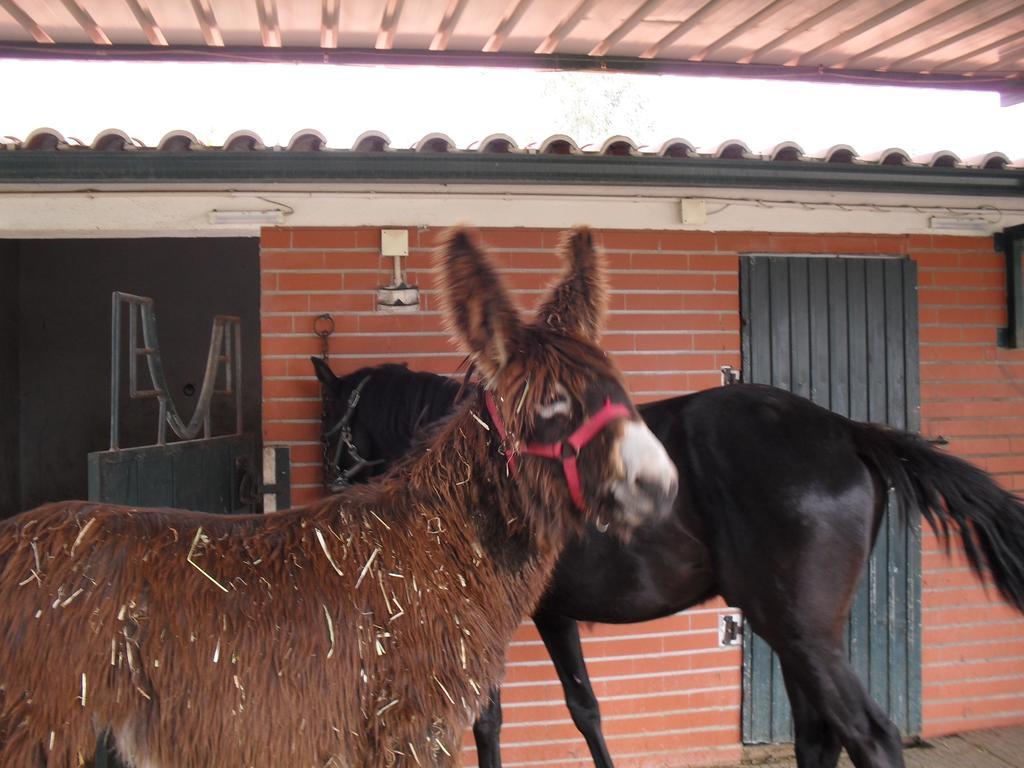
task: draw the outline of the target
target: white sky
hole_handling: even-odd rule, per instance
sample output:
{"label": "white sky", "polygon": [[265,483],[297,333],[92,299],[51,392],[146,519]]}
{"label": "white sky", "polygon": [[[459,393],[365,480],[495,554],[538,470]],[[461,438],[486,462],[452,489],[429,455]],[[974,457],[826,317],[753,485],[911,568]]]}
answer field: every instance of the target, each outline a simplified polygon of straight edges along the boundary
{"label": "white sky", "polygon": [[0,59],[0,135],[23,137],[42,125],[89,143],[104,128],[119,128],[151,145],[170,129],[188,129],[206,143],[218,145],[233,131],[244,128],[256,131],[267,144],[285,144],[298,129],[315,128],[326,135],[329,146],[347,147],[366,129],[386,132],[395,147],[409,147],[430,131],[446,132],[462,148],[496,131],[510,134],[522,147],[565,132],[582,144],[599,144],[610,135],[624,134],[652,148],[673,137],[683,137],[701,148],[711,148],[728,139],[741,139],[757,153],[785,140],[797,141],[808,153],[844,142],[863,154],[895,146],[916,155],[948,148],[964,158],[999,150],[1014,160],[1024,159],[1024,104],[1002,108],[994,93],[691,77],[437,68],[397,68],[302,65],[25,61]]}

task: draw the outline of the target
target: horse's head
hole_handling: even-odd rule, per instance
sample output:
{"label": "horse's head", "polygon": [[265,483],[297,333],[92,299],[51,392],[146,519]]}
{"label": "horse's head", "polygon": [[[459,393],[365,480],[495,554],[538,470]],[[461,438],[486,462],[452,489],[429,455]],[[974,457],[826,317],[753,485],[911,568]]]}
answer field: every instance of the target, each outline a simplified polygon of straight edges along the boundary
{"label": "horse's head", "polygon": [[395,375],[391,369],[400,369],[404,372],[406,367],[391,364],[374,368],[368,367],[339,377],[335,375],[325,360],[311,357],[314,369],[324,391],[322,426],[325,443],[324,470],[331,490],[337,491],[353,483],[364,482],[386,471],[391,462],[404,453],[408,443],[404,436],[391,440],[394,450],[386,451],[387,443],[378,430],[370,429],[368,425],[382,419],[382,414],[368,412],[381,410],[381,402],[372,397],[374,385],[380,386],[380,379]]}
{"label": "horse's head", "polygon": [[518,469],[517,481],[535,495],[557,528],[568,522],[613,523],[623,535],[646,520],[667,514],[677,493],[677,471],[661,444],[640,419],[618,371],[596,343],[603,323],[606,303],[603,267],[588,230],[581,228],[570,234],[565,249],[569,264],[563,279],[554,286],[532,322],[522,320],[505,286],[471,232],[459,229],[449,233],[438,252],[437,265],[448,322],[458,340],[468,349],[492,399],[483,409],[495,436]]}

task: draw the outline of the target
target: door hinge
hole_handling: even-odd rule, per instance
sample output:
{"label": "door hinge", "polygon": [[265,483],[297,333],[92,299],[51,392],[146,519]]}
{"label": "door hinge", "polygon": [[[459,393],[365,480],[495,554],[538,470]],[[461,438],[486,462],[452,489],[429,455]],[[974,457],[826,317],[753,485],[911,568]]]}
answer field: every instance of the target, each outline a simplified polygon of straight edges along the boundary
{"label": "door hinge", "polygon": [[743,622],[741,614],[737,613],[721,614],[718,629],[720,647],[728,647],[742,644],[742,626]]}
{"label": "door hinge", "polygon": [[730,365],[723,365],[721,368],[721,383],[723,387],[742,382],[742,377],[741,370]]}

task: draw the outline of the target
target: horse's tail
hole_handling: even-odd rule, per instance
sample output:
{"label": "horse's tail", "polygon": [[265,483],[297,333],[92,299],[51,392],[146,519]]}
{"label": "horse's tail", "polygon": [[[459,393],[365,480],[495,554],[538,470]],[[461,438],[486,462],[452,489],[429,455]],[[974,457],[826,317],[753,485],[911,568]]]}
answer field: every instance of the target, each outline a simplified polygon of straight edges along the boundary
{"label": "horse's tail", "polygon": [[982,578],[990,578],[1004,598],[1024,613],[1024,499],[1000,488],[989,475],[972,464],[938,449],[918,435],[877,425],[855,423],[854,438],[858,451],[877,471],[885,482],[894,489],[904,510],[919,509],[932,529],[942,537],[948,548],[953,528],[958,529],[970,567]]}

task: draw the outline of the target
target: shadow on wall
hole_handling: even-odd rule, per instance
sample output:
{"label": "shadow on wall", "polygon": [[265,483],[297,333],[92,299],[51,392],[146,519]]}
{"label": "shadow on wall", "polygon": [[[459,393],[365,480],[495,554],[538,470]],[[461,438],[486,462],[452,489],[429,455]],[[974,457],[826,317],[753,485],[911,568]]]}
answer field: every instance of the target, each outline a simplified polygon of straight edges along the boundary
{"label": "shadow on wall", "polygon": [[[154,298],[160,345],[170,391],[186,419],[194,409],[204,369],[214,314],[233,314],[242,317],[243,409],[246,431],[258,430],[260,399],[259,352],[259,243],[257,238],[215,238],[206,239],[52,240],[0,241],[0,437],[0,517],[54,500],[87,496],[87,453],[109,448],[111,292],[119,290]],[[121,412],[121,446],[150,444],[156,441],[157,408],[156,401],[131,401],[124,395]],[[213,409],[214,434],[234,429],[234,403],[225,397]],[[123,392],[127,391],[127,333],[122,358]],[[142,367],[139,386],[147,387],[150,380]]]}

